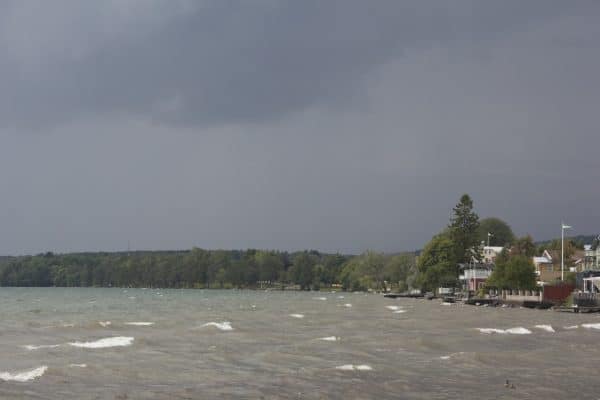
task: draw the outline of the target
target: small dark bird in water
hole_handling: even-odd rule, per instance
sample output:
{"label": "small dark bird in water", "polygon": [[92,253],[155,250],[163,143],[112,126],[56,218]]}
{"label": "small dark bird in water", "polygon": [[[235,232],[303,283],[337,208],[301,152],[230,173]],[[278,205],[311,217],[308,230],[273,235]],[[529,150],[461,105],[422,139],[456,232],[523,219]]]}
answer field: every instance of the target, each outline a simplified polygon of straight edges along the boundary
{"label": "small dark bird in water", "polygon": [[507,388],[508,388],[510,387],[510,383],[508,379],[507,379],[504,386]]}

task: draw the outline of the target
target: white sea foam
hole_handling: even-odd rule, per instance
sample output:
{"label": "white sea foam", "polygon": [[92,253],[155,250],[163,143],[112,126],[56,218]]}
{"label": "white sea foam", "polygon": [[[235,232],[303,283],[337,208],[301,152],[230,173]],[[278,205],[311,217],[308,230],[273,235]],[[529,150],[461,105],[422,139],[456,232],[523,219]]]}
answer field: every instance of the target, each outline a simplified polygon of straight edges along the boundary
{"label": "white sea foam", "polygon": [[578,325],[573,325],[571,326],[565,326],[564,329],[567,330],[573,330],[578,328]]}
{"label": "white sea foam", "polygon": [[397,310],[392,312],[395,314],[401,314],[406,312],[406,310]]}
{"label": "white sea foam", "polygon": [[588,323],[586,324],[581,324],[582,327],[589,329],[595,329],[600,330],[600,323]]}
{"label": "white sea foam", "polygon": [[491,334],[495,333],[500,334],[515,334],[520,335],[529,334],[533,333],[531,331],[525,328],[521,327],[516,327],[514,328],[510,328],[505,330],[501,329],[489,328],[478,328],[478,330],[482,333],[487,334]]}
{"label": "white sea foam", "polygon": [[386,306],[387,309],[394,311],[399,310],[400,307],[391,305],[390,306]]}
{"label": "white sea foam", "polygon": [[28,350],[35,350],[47,348],[55,348],[61,346],[57,344],[55,345],[28,345],[22,346]]}
{"label": "white sea foam", "polygon": [[464,352],[458,352],[456,353],[452,353],[448,355],[444,356],[440,356],[440,359],[445,360],[451,359],[452,357],[464,354]]}
{"label": "white sea foam", "polygon": [[133,337],[112,337],[108,338],[104,338],[96,341],[90,342],[73,342],[67,343],[74,347],[94,349],[102,348],[119,347],[129,346],[133,343],[134,339]]}
{"label": "white sea foam", "polygon": [[505,334],[506,332],[505,330],[492,328],[478,328],[478,329],[481,333],[488,334],[496,333],[501,334]]}
{"label": "white sea foam", "polygon": [[290,317],[301,319],[304,318],[304,314],[290,314]]}
{"label": "white sea foam", "polygon": [[132,300],[136,299],[136,297],[134,296],[129,296],[128,298]]}
{"label": "white sea foam", "polygon": [[352,306],[352,304],[348,303],[344,304],[344,307],[349,308],[353,307]]}
{"label": "white sea foam", "polygon": [[107,327],[111,325],[112,324],[111,321],[101,321],[97,322],[103,327]]}
{"label": "white sea foam", "polygon": [[524,335],[525,334],[529,334],[533,333],[529,330],[525,328],[521,327],[517,327],[513,328],[510,328],[506,330],[507,333],[512,334]]}
{"label": "white sea foam", "polygon": [[344,299],[344,296],[337,296],[338,299]]}
{"label": "white sea foam", "polygon": [[328,341],[332,342],[339,341],[340,339],[339,337],[331,336],[327,337],[325,337],[318,339],[324,341]]}
{"label": "white sea foam", "polygon": [[318,300],[325,301],[327,300],[327,297],[313,297],[314,300]]}
{"label": "white sea foam", "polygon": [[230,322],[226,321],[222,322],[210,322],[202,325],[202,327],[214,327],[222,331],[232,331],[233,329]]}
{"label": "white sea foam", "polygon": [[345,365],[337,366],[336,369],[346,371],[371,371],[372,367],[368,365],[359,365],[347,364]]}
{"label": "white sea foam", "polygon": [[87,364],[69,364],[69,367],[74,368],[86,368],[87,366]]}
{"label": "white sea foam", "polygon": [[18,372],[14,373],[4,372],[0,373],[0,379],[4,381],[8,381],[25,382],[41,377],[45,373],[48,368],[47,366],[41,366],[32,370]]}
{"label": "white sea foam", "polygon": [[556,332],[555,331],[554,328],[550,325],[535,325],[535,329],[536,328],[552,333]]}
{"label": "white sea foam", "polygon": [[446,306],[450,306],[454,304],[452,303],[446,302],[442,302],[441,305]]}
{"label": "white sea foam", "polygon": [[126,325],[135,326],[149,326],[154,325],[154,322],[128,322],[124,324]]}

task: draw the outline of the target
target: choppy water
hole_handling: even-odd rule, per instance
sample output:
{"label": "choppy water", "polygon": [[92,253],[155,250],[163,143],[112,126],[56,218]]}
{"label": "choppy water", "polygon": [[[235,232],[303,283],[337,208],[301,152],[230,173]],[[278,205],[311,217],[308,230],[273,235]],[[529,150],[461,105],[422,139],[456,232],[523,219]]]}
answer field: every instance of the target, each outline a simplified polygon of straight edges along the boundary
{"label": "choppy water", "polygon": [[[378,295],[293,293],[241,291],[112,289],[0,288],[0,399],[210,399],[214,398],[399,399],[563,399],[574,396],[583,399],[600,399],[600,316],[532,310],[443,305],[439,301],[386,299]],[[516,389],[504,387],[508,378]]]}

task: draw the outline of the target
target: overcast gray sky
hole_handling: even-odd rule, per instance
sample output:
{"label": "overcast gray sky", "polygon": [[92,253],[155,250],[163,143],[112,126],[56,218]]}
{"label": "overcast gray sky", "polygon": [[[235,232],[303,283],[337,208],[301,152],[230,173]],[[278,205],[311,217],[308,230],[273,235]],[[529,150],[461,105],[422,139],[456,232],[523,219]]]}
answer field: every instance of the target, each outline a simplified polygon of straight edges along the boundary
{"label": "overcast gray sky", "polygon": [[40,1],[8,0],[0,3],[0,254],[19,254],[46,251],[121,250],[130,242],[133,249],[229,248],[314,249],[355,253],[368,249],[394,251],[418,248],[447,223],[452,207],[464,191],[472,195],[479,215],[503,217],[518,234],[531,233],[537,240],[560,236],[560,219],[574,226],[574,233],[600,232],[600,1],[366,1],[362,0],[244,1]]}

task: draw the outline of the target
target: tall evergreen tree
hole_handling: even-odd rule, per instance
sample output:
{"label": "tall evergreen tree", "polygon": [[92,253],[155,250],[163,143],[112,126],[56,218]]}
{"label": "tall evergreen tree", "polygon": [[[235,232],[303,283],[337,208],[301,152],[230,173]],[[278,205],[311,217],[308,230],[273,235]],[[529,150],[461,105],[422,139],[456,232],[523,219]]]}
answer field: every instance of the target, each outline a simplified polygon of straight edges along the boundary
{"label": "tall evergreen tree", "polygon": [[453,215],[450,221],[449,228],[450,235],[455,247],[456,260],[460,263],[469,263],[473,257],[478,261],[480,257],[480,244],[478,236],[479,218],[477,214],[473,211],[473,202],[468,194],[463,194],[460,199],[459,203],[453,208]]}

